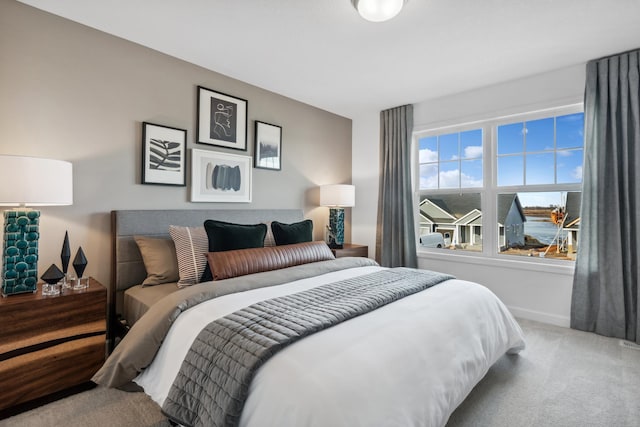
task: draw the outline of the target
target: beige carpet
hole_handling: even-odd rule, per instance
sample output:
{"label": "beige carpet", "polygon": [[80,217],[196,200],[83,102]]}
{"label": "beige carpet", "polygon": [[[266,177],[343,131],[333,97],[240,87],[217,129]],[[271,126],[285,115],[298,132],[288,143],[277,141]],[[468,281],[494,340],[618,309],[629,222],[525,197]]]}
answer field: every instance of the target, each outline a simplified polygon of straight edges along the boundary
{"label": "beige carpet", "polygon": [[[618,340],[529,321],[521,320],[528,348],[520,356],[505,356],[498,361],[452,416],[446,427],[517,427],[521,426],[588,427],[640,427],[640,351],[621,347]],[[79,426],[115,426],[158,427],[169,425],[157,405],[142,393],[128,393],[110,389],[97,388],[61,400],[2,421],[0,427]]]}
{"label": "beige carpet", "polygon": [[98,387],[91,390],[74,395],[1,421],[0,426],[5,427],[42,427],[46,426],[83,427],[127,427],[131,426],[142,427],[163,427],[171,425],[161,413],[159,406],[143,393],[131,393]]}

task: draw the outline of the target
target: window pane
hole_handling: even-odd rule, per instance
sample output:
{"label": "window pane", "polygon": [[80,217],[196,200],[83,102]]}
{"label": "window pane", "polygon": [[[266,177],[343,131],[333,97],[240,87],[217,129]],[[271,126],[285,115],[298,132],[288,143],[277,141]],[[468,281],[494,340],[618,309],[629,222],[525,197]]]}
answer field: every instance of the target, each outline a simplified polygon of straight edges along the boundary
{"label": "window pane", "polygon": [[547,184],[553,184],[555,180],[554,171],[554,155],[552,151],[551,153],[535,154],[526,154],[526,185]]}
{"label": "window pane", "polygon": [[465,188],[474,187],[483,187],[483,180],[482,159],[476,159],[474,160],[461,160],[461,187]]}
{"label": "window pane", "polygon": [[498,165],[497,186],[522,185],[524,184],[523,180],[524,172],[523,173],[524,163],[523,156],[507,156],[498,158]]}
{"label": "window pane", "polygon": [[437,163],[433,163],[429,164],[420,165],[420,189],[438,189],[438,167]]}
{"label": "window pane", "polygon": [[482,134],[482,130],[478,129],[460,133],[461,157],[470,159],[481,158],[483,154]]}
{"label": "window pane", "polygon": [[563,259],[575,259],[578,244],[577,237],[580,221],[579,213],[581,192],[519,192],[498,195],[498,224],[499,252],[503,254]]}
{"label": "window pane", "polygon": [[558,149],[565,148],[576,148],[583,147],[584,143],[584,113],[578,113],[562,116],[557,116],[556,121],[557,134],[556,136],[557,140],[556,143]]}
{"label": "window pane", "polygon": [[532,152],[550,150],[554,149],[554,117],[526,122],[526,152]]}
{"label": "window pane", "polygon": [[454,161],[452,162],[440,162],[439,188],[459,188],[460,184],[460,178],[459,161]]}
{"label": "window pane", "polygon": [[420,222],[418,234],[420,247],[427,248],[436,248],[478,251],[482,251],[482,236],[483,230],[482,226],[481,197],[479,193],[465,194],[450,194],[422,196],[420,204]]}
{"label": "window pane", "polygon": [[498,134],[498,154],[509,154],[522,153],[524,150],[524,123],[515,123],[506,125],[498,126],[497,132]]}
{"label": "window pane", "polygon": [[561,150],[557,152],[557,183],[578,183],[582,182],[583,152],[583,150]]}
{"label": "window pane", "polygon": [[419,163],[435,162],[438,160],[437,153],[437,137],[429,137],[425,138],[421,138],[419,141]]}
{"label": "window pane", "polygon": [[455,160],[459,158],[458,133],[453,134],[443,135],[439,137],[439,152],[440,156],[439,161]]}

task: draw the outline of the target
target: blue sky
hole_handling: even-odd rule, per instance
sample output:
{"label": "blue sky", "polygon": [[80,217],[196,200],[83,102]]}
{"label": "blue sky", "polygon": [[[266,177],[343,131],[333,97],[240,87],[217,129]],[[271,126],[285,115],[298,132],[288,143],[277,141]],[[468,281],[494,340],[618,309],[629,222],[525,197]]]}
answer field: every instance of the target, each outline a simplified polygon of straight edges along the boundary
{"label": "blue sky", "polygon": [[[502,125],[497,127],[497,148],[498,186],[580,183],[582,178],[583,146],[583,112],[566,115],[546,118],[524,122],[519,122]],[[482,129],[421,138],[419,142],[420,174],[420,189],[483,187],[482,154]],[[557,197],[553,197],[548,200],[556,203]]]}

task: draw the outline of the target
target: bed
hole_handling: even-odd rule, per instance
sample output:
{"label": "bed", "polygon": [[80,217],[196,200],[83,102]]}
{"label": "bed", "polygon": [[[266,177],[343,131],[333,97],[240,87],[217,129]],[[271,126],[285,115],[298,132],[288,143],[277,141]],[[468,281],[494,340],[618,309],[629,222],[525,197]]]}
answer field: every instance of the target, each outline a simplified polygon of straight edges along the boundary
{"label": "bed", "polygon": [[[504,305],[486,288],[478,284],[427,272],[405,269],[386,269],[365,258],[333,258],[330,253],[319,261],[290,266],[207,282],[179,289],[173,284],[165,284],[167,290],[137,287],[146,275],[141,255],[136,253],[135,236],[166,237],[169,225],[179,224],[195,226],[210,218],[242,224],[268,223],[274,220],[292,224],[303,219],[300,210],[240,211],[117,211],[113,212],[114,282],[111,289],[114,313],[125,314],[125,292],[135,289],[127,301],[138,301],[138,316],[129,332],[93,379],[98,384],[118,387],[133,383],[143,388],[174,421],[186,425],[216,425],[212,420],[197,414],[192,418],[183,415],[186,408],[219,404],[206,400],[219,393],[217,389],[201,391],[206,397],[192,397],[193,384],[177,385],[181,376],[187,382],[200,375],[202,360],[208,366],[212,356],[195,349],[207,329],[248,310],[289,299],[297,301],[304,295],[328,289],[340,295],[349,293],[343,286],[361,286],[361,282],[373,282],[372,292],[379,292],[388,277],[410,276],[421,281],[435,281],[369,311],[355,314],[347,320],[317,330],[271,352],[248,375],[234,414],[221,418],[220,425],[261,426],[368,426],[373,425],[442,426],[495,361],[505,353],[516,354],[525,347],[522,331]],[[272,248],[232,251],[224,255],[245,266],[261,256],[263,251],[273,258],[273,250],[288,254],[297,244]],[[358,288],[354,298],[360,299],[368,293]],[[223,390],[221,399],[237,399]],[[199,367],[196,373],[186,371],[190,365]],[[296,309],[286,307],[283,318]],[[206,417],[217,411],[205,407]],[[214,383],[228,380],[202,379]],[[175,410],[171,406],[177,401],[181,406]],[[220,266],[210,257],[210,265]],[[238,261],[236,254],[246,257]]]}
{"label": "bed", "polygon": [[174,281],[157,286],[143,288],[142,284],[147,274],[141,253],[134,236],[143,236],[162,239],[170,239],[169,230],[170,225],[179,225],[187,227],[201,226],[206,219],[214,219],[246,224],[267,223],[274,220],[289,223],[302,220],[304,215],[300,209],[236,210],[116,210],[111,212],[112,266],[111,270],[112,280],[108,289],[108,348],[113,349],[116,337],[122,325],[129,329],[150,306],[168,294],[178,290]]}

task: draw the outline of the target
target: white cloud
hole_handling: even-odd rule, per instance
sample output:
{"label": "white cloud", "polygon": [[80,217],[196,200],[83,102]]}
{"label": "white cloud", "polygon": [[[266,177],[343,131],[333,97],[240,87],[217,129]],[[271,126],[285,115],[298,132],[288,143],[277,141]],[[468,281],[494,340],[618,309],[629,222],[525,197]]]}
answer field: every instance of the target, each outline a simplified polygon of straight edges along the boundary
{"label": "white cloud", "polygon": [[464,150],[464,154],[465,158],[478,158],[482,157],[483,151],[483,150],[482,146],[466,146]]}
{"label": "white cloud", "polygon": [[582,166],[577,166],[576,169],[575,167],[571,173],[571,176],[575,179],[579,179],[581,180],[583,176],[583,171]]}
{"label": "white cloud", "polygon": [[425,177],[421,177],[421,188],[459,188],[460,184],[463,187],[482,187],[483,183],[481,179],[475,179],[467,174],[461,173],[457,168],[456,170],[442,171],[437,175],[432,175]]}
{"label": "white cloud", "polygon": [[480,179],[474,179],[474,178],[463,173],[461,176],[462,187],[482,187],[484,182]]}
{"label": "white cloud", "polygon": [[561,157],[571,157],[575,153],[574,151],[558,150],[557,153],[558,156]]}
{"label": "white cloud", "polygon": [[426,165],[420,165],[420,188],[427,189],[433,189],[438,188],[438,178],[437,174],[438,170],[437,164],[430,164]]}
{"label": "white cloud", "polygon": [[440,188],[446,188],[459,187],[459,182],[460,172],[457,168],[456,170],[441,171],[439,175],[440,179]]}
{"label": "white cloud", "polygon": [[423,149],[419,150],[419,162],[422,163],[436,162],[438,160],[438,156],[436,151],[434,151],[427,149]]}

